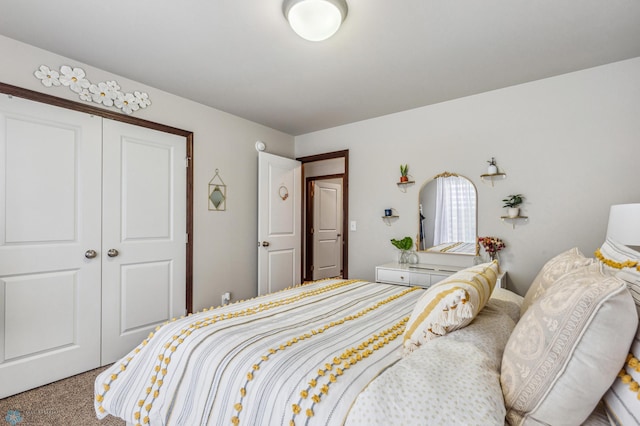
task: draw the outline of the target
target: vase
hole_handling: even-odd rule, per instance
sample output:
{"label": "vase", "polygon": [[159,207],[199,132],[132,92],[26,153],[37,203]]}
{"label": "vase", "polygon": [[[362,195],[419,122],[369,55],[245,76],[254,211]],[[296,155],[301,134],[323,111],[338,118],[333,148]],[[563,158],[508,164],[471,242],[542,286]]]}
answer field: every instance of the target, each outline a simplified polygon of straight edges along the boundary
{"label": "vase", "polygon": [[493,253],[489,253],[490,260],[493,261],[499,261],[499,257],[497,252],[491,252]]}
{"label": "vase", "polygon": [[507,213],[509,218],[514,218],[519,216],[519,211],[521,210],[517,207],[511,207],[513,208],[508,208],[508,212]]}
{"label": "vase", "polygon": [[491,175],[497,174],[498,172],[497,166],[493,165],[489,165],[488,168],[488,174]]}
{"label": "vase", "polygon": [[409,263],[410,257],[410,252],[406,250],[401,250],[399,257],[398,263],[403,264]]}

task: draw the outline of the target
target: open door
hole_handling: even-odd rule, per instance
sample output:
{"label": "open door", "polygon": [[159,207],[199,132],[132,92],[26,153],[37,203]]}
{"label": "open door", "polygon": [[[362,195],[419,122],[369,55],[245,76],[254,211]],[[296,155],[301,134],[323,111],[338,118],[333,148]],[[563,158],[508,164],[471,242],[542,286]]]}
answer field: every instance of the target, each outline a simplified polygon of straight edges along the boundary
{"label": "open door", "polygon": [[258,176],[259,180],[258,209],[258,294],[260,295],[284,289],[301,283],[301,234],[302,230],[301,221],[301,162],[259,151],[259,161]]}

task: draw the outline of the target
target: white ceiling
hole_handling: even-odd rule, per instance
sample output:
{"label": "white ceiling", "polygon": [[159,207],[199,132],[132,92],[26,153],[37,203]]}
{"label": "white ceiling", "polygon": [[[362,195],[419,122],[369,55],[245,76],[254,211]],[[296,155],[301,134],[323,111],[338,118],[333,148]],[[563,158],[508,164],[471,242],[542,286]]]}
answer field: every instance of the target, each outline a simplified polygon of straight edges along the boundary
{"label": "white ceiling", "polygon": [[311,43],[296,36],[282,17],[282,0],[55,0],[0,0],[0,34],[248,119],[296,135],[613,62],[640,56],[640,0],[348,0],[349,12],[341,31],[325,42]]}

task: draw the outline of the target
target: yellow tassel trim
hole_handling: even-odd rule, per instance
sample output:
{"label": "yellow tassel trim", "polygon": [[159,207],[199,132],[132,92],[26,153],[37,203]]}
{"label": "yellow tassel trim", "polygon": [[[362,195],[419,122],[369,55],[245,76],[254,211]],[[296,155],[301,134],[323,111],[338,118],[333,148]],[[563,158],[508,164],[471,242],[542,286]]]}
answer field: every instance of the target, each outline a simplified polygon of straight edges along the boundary
{"label": "yellow tassel trim", "polygon": [[634,268],[640,272],[640,262],[638,261],[627,260],[623,262],[618,262],[607,258],[603,256],[599,248],[595,252],[596,258],[606,265],[612,268],[617,269],[630,268]]}
{"label": "yellow tassel trim", "polygon": [[[351,366],[362,360],[367,358],[374,353],[374,351],[380,349],[403,334],[405,330],[406,324],[410,318],[406,317],[388,329],[374,335],[361,343],[355,348],[351,348],[347,349],[339,356],[334,357],[331,363],[325,363],[325,369],[319,370],[316,378],[313,378],[309,381],[310,387],[301,391],[300,394],[305,400],[309,390],[317,385],[317,381],[328,375],[328,381],[320,386],[319,392],[310,398],[313,403],[311,407],[306,409],[307,417],[313,417],[313,407],[317,404],[321,402],[323,395],[328,395],[330,387],[344,373],[342,369],[338,368],[342,359],[348,358]],[[299,410],[293,410],[293,416],[291,421],[295,423],[295,417],[299,414]],[[335,366],[335,374],[332,374]]]}
{"label": "yellow tassel trim", "polygon": [[[158,355],[158,363],[154,368],[154,373],[161,373],[152,386],[158,389],[147,388],[146,393],[151,403],[159,396],[159,389],[163,382],[161,378],[167,375],[167,370],[161,364],[169,365],[170,361],[170,355],[175,352],[187,336],[191,335],[194,330],[201,329],[227,319],[242,317],[251,315],[293,303],[306,298],[321,294],[362,281],[360,280],[346,280],[327,285],[314,290],[303,291],[299,294],[282,299],[261,303],[256,307],[252,307],[231,313],[217,315],[215,314],[198,320],[181,330],[180,334],[172,336],[169,342],[165,342],[162,346],[168,353]],[[134,355],[140,353],[143,348],[148,345],[149,341],[156,336],[156,332],[160,330],[162,326],[157,326],[154,332],[150,332],[147,338],[143,340],[139,346],[134,349]],[[119,377],[113,374],[107,382],[103,384],[104,390],[99,396],[103,399],[110,388],[110,384]],[[290,287],[267,295],[258,296],[249,300],[264,298],[289,290],[294,287]],[[128,364],[132,361],[133,357],[129,356],[120,366],[120,371],[125,371]],[[173,317],[170,321],[166,321],[163,325],[166,325],[177,320]],[[210,309],[204,309],[200,312],[207,312],[215,309],[212,306]],[[316,281],[317,282],[333,280],[330,278]],[[146,399],[142,401],[141,408]],[[241,302],[237,301],[232,304]]]}
{"label": "yellow tassel trim", "polygon": [[[640,384],[634,380],[632,376],[628,372],[623,367],[618,374],[618,376],[623,384],[629,385],[629,390],[637,395],[637,399],[640,400]],[[628,367],[636,372],[640,373],[640,361],[630,352],[627,357],[626,364]]]}
{"label": "yellow tassel trim", "polygon": [[[364,309],[353,315],[349,315],[339,320],[331,321],[330,323],[294,338],[279,346],[268,350],[269,355],[273,355],[279,351],[283,351],[299,342],[303,341],[330,329],[344,324],[349,321],[357,319],[393,301],[422,288],[413,286],[376,303]],[[360,353],[355,349],[351,348],[339,356],[333,357],[331,362],[324,363],[324,368],[317,369],[317,378],[312,378],[309,382],[309,388],[300,392],[302,399],[306,399],[308,395],[308,390],[315,387],[319,378],[332,371],[334,366],[339,366],[341,363],[341,359],[346,359],[347,355],[355,354],[353,359],[349,361],[353,364],[369,356],[374,351],[367,348],[364,353]],[[268,361],[269,357],[265,355],[260,357],[261,361],[252,366],[252,371],[247,373],[247,381],[245,384],[245,394],[241,394],[241,404],[246,394],[246,388],[249,382],[253,380],[255,374],[259,369],[262,363]],[[328,394],[330,384],[336,382],[337,378],[336,374],[330,374],[328,382],[321,387],[319,394],[313,395],[311,399],[317,404],[320,400],[322,394]],[[363,349],[391,333],[387,330],[380,333],[376,334],[358,346],[363,348]],[[404,332],[404,325],[410,319],[407,317],[401,321],[402,326],[400,333],[391,339],[387,339],[385,344],[396,338]],[[294,416],[300,413],[300,407],[296,404],[293,405]],[[398,329],[398,323],[392,329]],[[385,345],[379,344],[375,349]],[[343,374],[343,370],[341,370],[339,375]],[[299,408],[297,414],[295,407]],[[349,366],[343,366],[344,370]],[[291,422],[296,422],[293,418]]]}

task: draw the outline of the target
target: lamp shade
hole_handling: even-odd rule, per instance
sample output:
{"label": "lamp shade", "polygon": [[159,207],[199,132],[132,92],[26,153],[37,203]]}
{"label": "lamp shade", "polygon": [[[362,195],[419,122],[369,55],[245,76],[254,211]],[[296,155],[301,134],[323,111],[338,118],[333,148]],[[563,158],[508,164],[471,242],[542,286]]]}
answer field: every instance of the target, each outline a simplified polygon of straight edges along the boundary
{"label": "lamp shade", "polygon": [[285,0],[283,4],[283,13],[293,30],[301,37],[310,41],[321,41],[330,37],[335,34],[346,17],[348,8],[345,0]]}
{"label": "lamp shade", "polygon": [[640,246],[640,203],[634,204],[624,204],[611,206],[607,232],[607,237],[621,244],[629,246]]}

